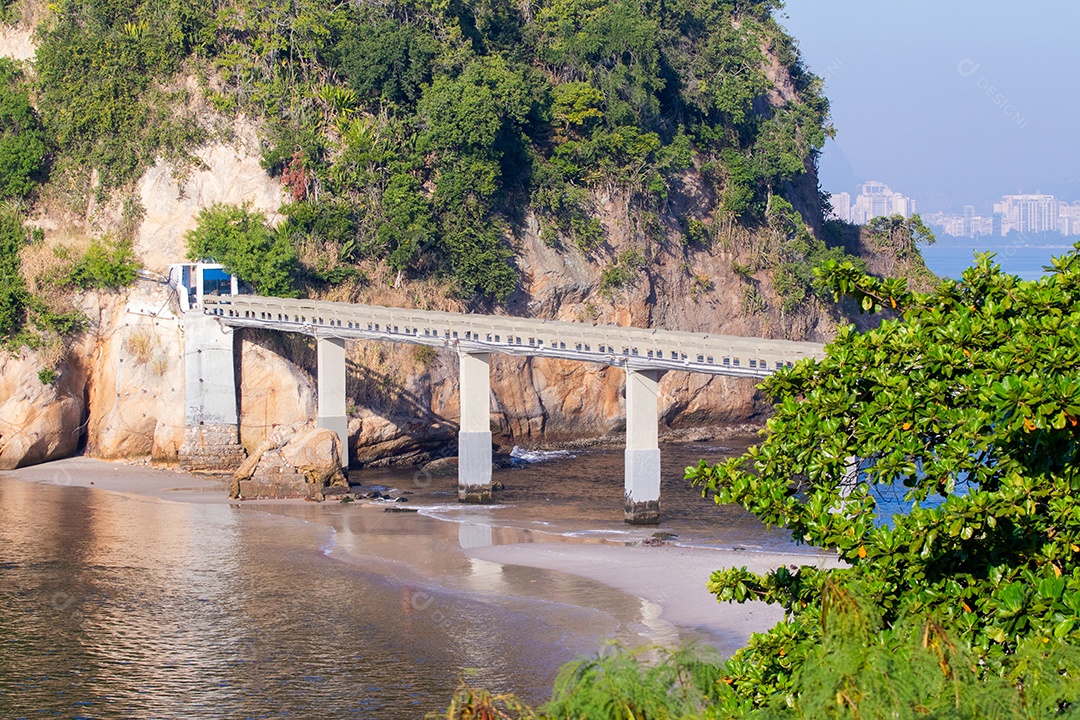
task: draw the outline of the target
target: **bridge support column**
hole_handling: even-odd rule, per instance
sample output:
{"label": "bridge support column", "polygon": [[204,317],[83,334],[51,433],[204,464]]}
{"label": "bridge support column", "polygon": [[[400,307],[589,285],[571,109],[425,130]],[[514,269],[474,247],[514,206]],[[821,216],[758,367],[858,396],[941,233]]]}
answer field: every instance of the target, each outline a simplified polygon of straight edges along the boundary
{"label": "bridge support column", "polygon": [[219,324],[213,317],[193,312],[184,314],[185,429],[183,445],[178,450],[180,469],[190,472],[230,473],[240,466],[246,455],[239,443],[239,434],[234,361],[234,333],[232,328]]}
{"label": "bridge support column", "polygon": [[627,368],[626,373],[626,430],[627,442],[625,453],[625,523],[638,525],[659,524],[660,487],[660,451],[658,445],[658,383],[665,371],[659,370],[634,370]]}
{"label": "bridge support column", "polygon": [[341,451],[340,463],[342,468],[347,468],[349,464],[348,435],[348,421],[346,411],[346,366],[345,343],[344,338],[317,337],[318,406],[317,427],[331,429],[339,435]]}
{"label": "bridge support column", "polygon": [[490,381],[489,368],[490,356],[486,353],[471,354],[461,352],[459,356],[460,364],[460,381],[459,385],[461,414],[458,441],[458,489],[459,501],[469,503],[490,503],[492,499],[491,481],[492,469],[492,434],[490,430]]}

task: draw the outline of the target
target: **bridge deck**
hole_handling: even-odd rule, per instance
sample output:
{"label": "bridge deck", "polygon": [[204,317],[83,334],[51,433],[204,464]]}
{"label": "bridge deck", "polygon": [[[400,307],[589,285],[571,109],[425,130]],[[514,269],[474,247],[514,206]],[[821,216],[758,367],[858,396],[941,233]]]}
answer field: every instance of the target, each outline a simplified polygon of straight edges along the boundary
{"label": "bridge deck", "polygon": [[240,295],[213,299],[205,298],[205,311],[231,327],[255,327],[327,337],[355,338],[448,347],[468,353],[494,352],[528,356],[550,357],[620,366],[637,370],[653,369],[760,378],[808,357],[823,358],[823,344],[763,339],[732,336],[500,316],[406,309],[345,303]]}

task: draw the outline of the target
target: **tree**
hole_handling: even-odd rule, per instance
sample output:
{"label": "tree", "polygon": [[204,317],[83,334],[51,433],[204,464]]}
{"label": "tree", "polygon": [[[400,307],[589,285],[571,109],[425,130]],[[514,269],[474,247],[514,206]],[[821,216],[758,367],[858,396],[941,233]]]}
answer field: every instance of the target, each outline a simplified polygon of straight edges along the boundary
{"label": "tree", "polygon": [[867,228],[872,238],[880,244],[886,244],[894,248],[899,258],[909,257],[914,253],[918,244],[930,245],[936,243],[936,238],[932,231],[925,225],[918,214],[905,218],[901,215],[895,214],[887,217],[882,216],[871,219],[867,224]]}
{"label": "tree", "polygon": [[5,58],[0,58],[0,198],[19,198],[27,195],[37,186],[46,155],[45,133],[31,105],[28,92],[19,85],[21,76],[13,62]]}
{"label": "tree", "polygon": [[844,565],[835,569],[781,568],[761,576],[740,568],[713,573],[709,588],[721,600],[762,600],[783,605],[788,618],[738,653],[727,666],[732,688],[741,700],[757,706],[775,692],[790,692],[794,675],[821,637],[824,588],[833,586],[874,600],[886,629],[908,617],[929,617],[971,645],[974,660],[986,675],[1014,671],[1017,648],[1031,641],[1080,643],[1080,444],[1080,245],[1054,262],[1053,273],[1036,282],[1005,275],[986,254],[957,281],[945,280],[931,294],[908,293],[901,283],[866,277],[849,265],[828,263],[819,273],[836,294],[854,295],[868,309],[897,307],[903,314],[864,334],[843,327],[820,361],[808,360],[770,377],[761,387],[777,402],[763,441],[742,457],[717,465],[688,468],[687,475],[720,503],[738,503],[768,524],[787,528],[795,541],[834,551]]}
{"label": "tree", "polygon": [[279,297],[296,297],[293,279],[297,269],[297,255],[286,233],[276,233],[268,226],[264,214],[249,209],[248,205],[234,206],[216,204],[199,213],[196,227],[187,234],[188,258],[195,260],[213,259],[222,264],[227,271],[252,284],[259,293]]}
{"label": "tree", "polygon": [[20,273],[20,264],[19,253],[26,241],[26,234],[21,216],[9,210],[0,208],[0,335],[8,338],[19,330],[24,320],[24,311],[28,296],[24,281]]}

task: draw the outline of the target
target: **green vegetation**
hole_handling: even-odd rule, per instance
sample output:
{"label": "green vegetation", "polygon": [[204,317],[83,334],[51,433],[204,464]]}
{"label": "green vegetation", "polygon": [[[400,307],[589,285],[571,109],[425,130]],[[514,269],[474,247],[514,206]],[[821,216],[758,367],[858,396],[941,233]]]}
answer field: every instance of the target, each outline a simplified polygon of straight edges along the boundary
{"label": "green vegetation", "polygon": [[600,286],[601,293],[610,294],[630,286],[645,265],[645,254],[639,249],[635,248],[622,252],[616,260],[603,271]]}
{"label": "green vegetation", "polygon": [[20,271],[19,252],[27,240],[21,217],[10,211],[0,211],[0,336],[9,337],[20,329],[23,323],[28,294]]}
{"label": "green vegetation", "polygon": [[130,242],[105,239],[94,239],[81,257],[76,258],[65,276],[58,284],[69,284],[80,289],[102,288],[107,289],[119,289],[135,282],[139,266]]}
{"label": "green vegetation", "polygon": [[988,718],[1080,718],[1080,462],[1080,244],[1055,262],[1052,275],[1031,283],[1003,273],[987,254],[959,282],[944,280],[932,293],[909,292],[903,283],[869,277],[851,263],[828,262],[818,273],[820,283],[870,309],[897,308],[903,315],[863,334],[844,328],[821,361],[806,361],[772,376],[762,386],[777,401],[764,441],[737,459],[687,469],[687,476],[721,503],[738,503],[764,522],[790,529],[794,540],[827,549],[842,562],[833,568],[783,566],[762,575],[738,568],[714,572],[708,586],[721,602],[763,601],[782,605],[786,618],[722,664],[684,651],[651,663],[622,652],[564,667],[550,702],[537,709],[462,688],[446,718],[732,718],[785,719]]}
{"label": "green vegetation", "polygon": [[211,14],[199,5],[171,0],[166,2],[142,0],[62,0],[50,6],[50,18],[39,27],[35,66],[38,74],[38,106],[51,140],[58,150],[58,169],[71,185],[84,182],[92,169],[97,171],[103,189],[112,189],[134,178],[158,156],[176,157],[203,137],[189,113],[177,112],[186,98],[184,91],[165,89],[187,56],[207,39],[203,34]]}
{"label": "green vegetation", "polygon": [[[830,294],[828,288],[814,276],[815,269],[828,262],[849,262],[860,271],[865,271],[866,264],[864,260],[849,256],[842,248],[829,246],[822,240],[811,234],[802,218],[788,201],[777,195],[769,199],[767,214],[768,227],[772,237],[772,246],[768,252],[773,265],[771,270],[774,288],[781,299],[781,309],[786,313],[793,312],[812,296],[824,299]],[[917,253],[913,242],[909,254]]]}
{"label": "green vegetation", "polygon": [[[1055,260],[1055,273],[1035,283],[1003,274],[985,255],[959,282],[946,281],[930,294],[909,293],[903,283],[869,278],[851,264],[827,263],[819,275],[839,295],[852,295],[867,309],[898,308],[904,315],[864,334],[843,328],[821,362],[806,362],[770,377],[762,387],[778,402],[764,441],[745,456],[722,464],[688,469],[688,476],[722,503],[738,503],[767,523],[788,528],[796,541],[834,550],[847,566],[831,570],[782,568],[762,576],[740,569],[715,572],[709,586],[720,600],[763,600],[783,605],[788,618],[740,652],[726,665],[735,698],[726,707],[764,707],[779,698],[795,698],[798,674],[821,642],[829,596],[872,598],[883,632],[896,632],[905,620],[939,624],[967,651],[981,681],[1016,677],[1026,671],[1020,650],[1033,644],[1080,645],[1080,515],[1074,498],[1080,485],[1077,460],[1080,413],[1080,309],[1080,251]],[[891,517],[879,503],[898,492],[904,494],[911,510]],[[844,480],[857,461],[859,484]]]}
{"label": "green vegetation", "polygon": [[[197,75],[211,104],[221,112],[247,111],[268,123],[264,164],[293,194],[288,237],[303,260],[302,281],[333,281],[361,261],[372,260],[414,277],[439,276],[451,279],[466,297],[505,299],[518,285],[511,238],[531,210],[539,216],[544,240],[592,252],[605,242],[592,202],[595,191],[617,191],[633,213],[659,214],[674,175],[693,166],[708,168],[727,216],[755,223],[783,183],[808,169],[830,131],[820,80],[804,70],[793,43],[771,17],[777,0],[702,5],[684,1],[658,5],[635,0],[552,0],[527,8],[511,2],[340,4],[231,0],[213,10],[172,0],[59,0],[38,32],[38,102],[56,158],[56,176],[72,188],[83,187],[91,169],[97,170],[101,193],[122,186],[160,156],[176,159],[207,133],[195,118],[183,77]],[[778,59],[785,93],[771,92],[765,52]],[[694,237],[708,237],[708,229],[698,219]]]}
{"label": "green vegetation", "polygon": [[[71,306],[71,296],[74,291],[98,288],[115,290],[132,284],[139,268],[129,241],[94,240],[84,252],[74,252],[63,244],[49,248],[44,245],[40,229],[26,226],[20,213],[10,209],[1,209],[0,214],[0,335],[8,347],[28,346],[33,347],[57,342],[64,337],[80,330],[85,326],[86,318]],[[35,260],[28,276],[32,282],[28,285],[21,259],[29,252]]]}
{"label": "green vegetation", "polygon": [[909,258],[917,252],[916,248],[918,244],[930,245],[935,243],[936,239],[933,233],[923,222],[918,214],[906,219],[900,215],[873,218],[868,223],[866,227],[872,239],[880,246],[888,246],[895,252],[898,259]]}
{"label": "green vegetation", "polygon": [[23,198],[30,194],[41,180],[46,153],[45,133],[31,104],[28,92],[23,85],[21,74],[13,63],[6,58],[0,58],[0,199]]}
{"label": "green vegetation", "polygon": [[251,283],[260,294],[284,297],[295,297],[294,278],[297,271],[297,254],[285,232],[276,232],[268,226],[265,216],[244,206],[216,205],[199,213],[196,227],[187,234],[190,260],[213,260],[221,263],[227,271]]}

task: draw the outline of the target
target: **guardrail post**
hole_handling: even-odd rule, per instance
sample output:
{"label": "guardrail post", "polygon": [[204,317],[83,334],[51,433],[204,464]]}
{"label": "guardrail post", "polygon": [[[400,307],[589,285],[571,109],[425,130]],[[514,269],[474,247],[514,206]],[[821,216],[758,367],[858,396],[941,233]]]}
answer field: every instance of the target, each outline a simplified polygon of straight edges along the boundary
{"label": "guardrail post", "polygon": [[340,461],[342,468],[348,468],[349,462],[348,439],[348,422],[346,412],[346,366],[345,343],[344,338],[326,337],[317,337],[317,362],[318,408],[317,427],[330,429],[336,432],[340,439],[341,454]]}
{"label": "guardrail post", "polygon": [[660,488],[660,451],[658,445],[658,384],[665,370],[634,370],[626,368],[626,432],[627,442],[625,452],[625,523],[639,525],[659,523]]}
{"label": "guardrail post", "polygon": [[490,380],[489,369],[490,355],[486,353],[474,354],[459,352],[460,370],[460,423],[458,441],[458,489],[459,501],[470,503],[490,503],[492,499],[491,483],[492,467],[492,434],[490,430]]}

